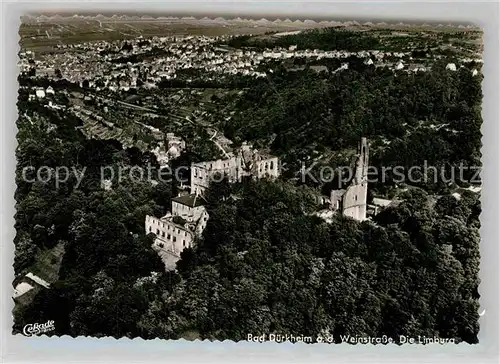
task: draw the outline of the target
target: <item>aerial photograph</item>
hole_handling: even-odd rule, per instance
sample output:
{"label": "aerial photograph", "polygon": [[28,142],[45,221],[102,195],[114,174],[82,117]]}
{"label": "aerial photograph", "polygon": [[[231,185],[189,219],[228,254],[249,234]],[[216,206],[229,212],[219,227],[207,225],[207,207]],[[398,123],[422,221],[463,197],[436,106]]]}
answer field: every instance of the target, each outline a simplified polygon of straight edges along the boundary
{"label": "aerial photograph", "polygon": [[442,22],[402,22],[397,19],[332,19],[149,13],[44,13],[22,15],[19,33],[17,119],[14,280],[12,284],[14,335],[72,336],[184,340],[374,344],[478,344],[480,309],[479,298],[480,226],[483,30],[474,24]]}

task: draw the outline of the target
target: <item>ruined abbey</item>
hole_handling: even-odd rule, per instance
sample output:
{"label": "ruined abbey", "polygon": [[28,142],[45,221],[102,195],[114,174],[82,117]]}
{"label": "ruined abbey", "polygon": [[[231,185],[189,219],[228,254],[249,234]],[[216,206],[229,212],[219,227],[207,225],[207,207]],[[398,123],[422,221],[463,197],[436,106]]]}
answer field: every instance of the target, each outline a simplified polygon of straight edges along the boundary
{"label": "ruined abbey", "polygon": [[260,178],[268,177],[275,178],[279,176],[278,157],[272,156],[252,148],[249,144],[245,143],[235,153],[227,154],[229,158],[191,164],[191,193],[202,195],[209,186],[211,180],[215,180],[217,174],[227,176],[230,182],[239,182],[243,176],[252,176],[259,179]]}
{"label": "ruined abbey", "polygon": [[156,236],[154,247],[168,257],[170,267],[175,266],[174,262],[180,259],[180,254],[186,247],[191,247],[196,236],[200,236],[206,226],[209,216],[204,206],[204,194],[212,181],[217,182],[217,176],[226,176],[230,182],[239,182],[243,176],[252,176],[256,178],[273,177],[279,177],[278,158],[258,151],[244,142],[242,146],[235,154],[229,154],[227,159],[195,163],[191,164],[191,177],[190,194],[180,195],[172,199],[171,211],[161,218],[147,215],[145,221],[146,234],[152,233]]}
{"label": "ruined abbey", "polygon": [[156,247],[164,250],[174,257],[179,258],[182,250],[187,247],[191,247],[194,240],[195,236],[201,234],[205,227],[208,219],[208,213],[203,205],[204,201],[202,197],[197,195],[184,195],[172,199],[171,211],[161,218],[147,215],[145,221],[146,234],[153,233],[157,236],[155,242]]}
{"label": "ruined abbey", "polygon": [[[192,246],[196,237],[201,235],[206,226],[209,216],[205,206],[204,194],[212,181],[216,182],[215,175],[226,176],[230,182],[239,182],[243,176],[251,176],[255,178],[274,178],[279,177],[278,158],[258,151],[245,143],[235,154],[228,155],[227,159],[195,163],[191,164],[191,181],[189,194],[182,194],[172,199],[171,211],[161,218],[146,215],[145,226],[146,232],[155,234],[154,248],[168,256],[169,264],[171,269],[175,268],[175,262],[180,259],[180,253],[186,248]],[[324,198],[329,204],[329,208],[319,216],[326,216],[335,213],[340,213],[359,221],[364,221],[367,217],[368,164],[369,146],[366,138],[362,138],[353,165],[354,173],[349,185],[344,189],[332,190],[330,196]]]}

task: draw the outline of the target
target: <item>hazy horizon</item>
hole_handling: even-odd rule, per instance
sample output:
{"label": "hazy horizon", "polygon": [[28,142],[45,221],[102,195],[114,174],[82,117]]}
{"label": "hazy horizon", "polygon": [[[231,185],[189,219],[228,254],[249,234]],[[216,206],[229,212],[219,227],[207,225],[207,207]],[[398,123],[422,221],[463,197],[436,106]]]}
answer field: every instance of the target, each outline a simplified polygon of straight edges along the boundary
{"label": "hazy horizon", "polygon": [[278,19],[289,19],[293,21],[298,20],[312,20],[317,22],[324,21],[334,21],[345,22],[350,21],[379,23],[384,22],[390,24],[396,24],[400,23],[411,24],[424,24],[435,25],[439,24],[462,25],[476,25],[470,21],[425,19],[413,18],[415,19],[388,17],[370,17],[355,15],[341,14],[329,16],[323,16],[307,15],[299,16],[284,12],[281,13],[269,12],[252,13],[248,12],[205,12],[201,11],[195,12],[167,11],[135,11],[119,10],[115,11],[111,10],[82,11],[66,10],[54,10],[34,11],[26,12],[23,16],[53,16],[58,15],[65,17],[76,15],[85,16],[93,16],[102,15],[106,17],[119,16],[140,16],[150,16],[154,18],[163,17],[194,17],[198,19],[205,17],[213,19],[220,17],[227,19],[242,18],[253,20],[259,20],[263,18],[272,21]]}

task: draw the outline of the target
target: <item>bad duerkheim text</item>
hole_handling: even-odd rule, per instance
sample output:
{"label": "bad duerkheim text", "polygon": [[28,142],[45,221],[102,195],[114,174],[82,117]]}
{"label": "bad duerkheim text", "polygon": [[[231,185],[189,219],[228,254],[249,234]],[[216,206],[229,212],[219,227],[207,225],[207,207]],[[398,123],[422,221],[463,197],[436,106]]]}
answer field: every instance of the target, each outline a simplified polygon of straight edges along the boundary
{"label": "bad duerkheim text", "polygon": [[335,340],[334,335],[325,335],[311,336],[287,334],[281,334],[274,333],[270,334],[247,334],[247,341],[254,342],[274,342],[279,343],[286,342],[297,343],[295,342],[314,343],[333,343],[366,344],[449,344],[455,344],[455,338],[450,338],[432,337],[420,335],[413,337],[401,335],[396,339],[384,335],[380,337],[368,336],[362,336],[340,335],[339,340]]}

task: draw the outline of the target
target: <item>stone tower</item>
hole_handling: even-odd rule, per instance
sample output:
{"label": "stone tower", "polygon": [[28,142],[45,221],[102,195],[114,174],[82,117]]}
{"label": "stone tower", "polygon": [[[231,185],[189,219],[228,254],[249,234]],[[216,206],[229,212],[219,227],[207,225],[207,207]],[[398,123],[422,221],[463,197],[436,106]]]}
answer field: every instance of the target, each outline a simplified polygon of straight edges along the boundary
{"label": "stone tower", "polygon": [[355,169],[353,178],[349,187],[345,190],[333,190],[330,197],[331,207],[334,210],[341,210],[343,215],[348,216],[356,220],[361,221],[366,220],[367,202],[368,174],[369,158],[369,148],[367,139],[363,137],[359,145],[358,153],[354,167]]}
{"label": "stone tower", "polygon": [[358,152],[359,150],[358,158],[356,164],[356,171],[355,178],[357,185],[362,183],[367,182],[368,176],[368,171],[369,159],[368,161],[369,153],[367,139],[363,136],[359,145]]}

